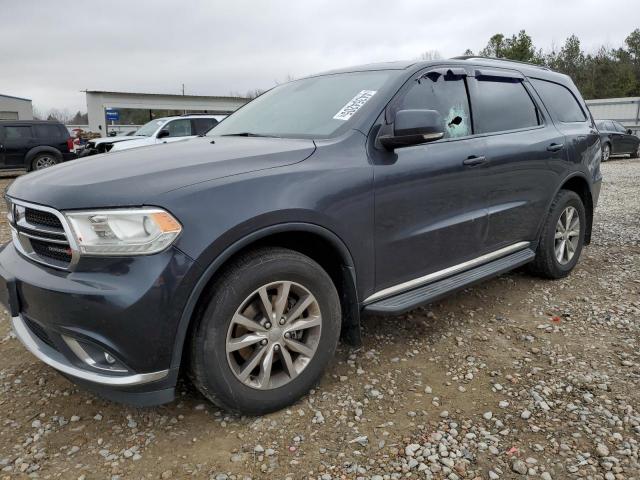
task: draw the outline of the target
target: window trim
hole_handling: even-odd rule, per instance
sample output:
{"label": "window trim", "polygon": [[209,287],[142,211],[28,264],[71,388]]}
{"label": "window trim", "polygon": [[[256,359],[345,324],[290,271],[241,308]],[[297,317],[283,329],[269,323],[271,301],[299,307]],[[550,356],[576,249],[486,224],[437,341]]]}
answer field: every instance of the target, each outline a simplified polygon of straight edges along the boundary
{"label": "window trim", "polygon": [[[521,84],[535,108],[536,112],[536,116],[539,123],[538,125],[506,130],[502,130],[491,132],[475,133],[474,135],[478,137],[484,137],[530,131],[546,128],[548,124],[545,112],[541,107],[541,102],[536,96],[532,95],[531,87],[526,77],[522,76],[504,74],[500,77],[510,80],[510,83],[517,83]],[[479,82],[484,81],[480,78],[473,76],[472,81],[468,83],[470,87],[469,91],[472,110],[476,104],[476,99],[479,95],[477,86]],[[492,75],[481,75],[486,78],[497,78],[499,71]],[[476,126],[474,121],[473,129],[474,133],[477,129]]]}

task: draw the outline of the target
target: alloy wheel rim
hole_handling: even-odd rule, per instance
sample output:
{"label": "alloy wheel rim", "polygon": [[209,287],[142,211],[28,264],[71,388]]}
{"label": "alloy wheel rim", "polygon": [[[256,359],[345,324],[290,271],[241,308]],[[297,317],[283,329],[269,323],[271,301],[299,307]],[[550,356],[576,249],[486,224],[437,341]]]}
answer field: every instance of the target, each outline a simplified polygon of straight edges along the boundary
{"label": "alloy wheel rim", "polygon": [[302,285],[288,281],[279,281],[264,285],[253,292],[245,299],[235,313],[228,328],[225,347],[228,364],[237,379],[249,387],[262,390],[269,390],[281,387],[294,380],[309,365],[317,350],[320,340],[322,318],[319,305],[315,297]]}
{"label": "alloy wheel rim", "polygon": [[557,222],[554,236],[555,242],[554,246],[556,259],[561,265],[565,265],[571,261],[575,255],[578,245],[580,234],[580,219],[577,211],[573,206],[569,206],[564,209]]}
{"label": "alloy wheel rim", "polygon": [[604,149],[603,150],[603,160],[606,161],[609,159],[610,154],[610,150],[608,146],[609,145],[605,145]]}
{"label": "alloy wheel rim", "polygon": [[52,157],[46,156],[42,156],[44,157],[39,157],[36,161],[36,169],[38,170],[50,167],[56,164]]}

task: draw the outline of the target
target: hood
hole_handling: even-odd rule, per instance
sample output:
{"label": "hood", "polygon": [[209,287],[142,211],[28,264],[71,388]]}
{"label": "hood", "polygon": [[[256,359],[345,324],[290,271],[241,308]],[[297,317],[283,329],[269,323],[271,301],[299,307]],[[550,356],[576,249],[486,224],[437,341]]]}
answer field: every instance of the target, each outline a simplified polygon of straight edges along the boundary
{"label": "hood", "polygon": [[92,156],[71,161],[24,175],[16,179],[6,192],[13,198],[49,206],[60,210],[147,205],[154,205],[153,201],[156,196],[171,190],[209,180],[297,163],[309,157],[316,150],[313,140],[248,137],[200,137],[189,141],[163,144]]}
{"label": "hood", "polygon": [[109,144],[110,143],[116,143],[124,141],[129,141],[142,138],[146,138],[148,137],[130,136],[116,136],[112,137],[105,137],[92,139],[88,141],[96,145],[105,143]]}
{"label": "hood", "polygon": [[[137,148],[142,146],[155,145],[156,143],[156,139],[152,137],[130,137],[132,140],[125,142],[120,142],[113,146],[110,152],[114,152],[128,149],[133,148]],[[173,143],[186,141],[194,138],[197,136],[188,136],[173,138],[166,142],[162,142],[162,144],[169,143]]]}

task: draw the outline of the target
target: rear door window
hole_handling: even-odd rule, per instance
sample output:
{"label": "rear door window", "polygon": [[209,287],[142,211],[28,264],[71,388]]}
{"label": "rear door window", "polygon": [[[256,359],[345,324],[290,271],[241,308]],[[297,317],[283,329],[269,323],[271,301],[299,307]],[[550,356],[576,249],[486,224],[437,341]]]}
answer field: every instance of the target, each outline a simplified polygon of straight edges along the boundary
{"label": "rear door window", "polygon": [[451,75],[443,75],[439,73],[432,72],[416,80],[399,102],[395,103],[392,108],[392,114],[400,110],[411,109],[418,109],[437,110],[442,117],[444,133],[444,138],[450,138],[467,136],[472,134],[471,120],[469,102],[464,77]]}
{"label": "rear door window", "polygon": [[28,139],[32,137],[31,126],[5,126],[5,137],[7,140],[12,139]]}
{"label": "rear door window", "polygon": [[536,106],[520,79],[496,77],[484,77],[476,80],[475,84],[476,88],[472,93],[474,121],[475,133],[490,133],[535,127],[541,124]]}
{"label": "rear door window", "polygon": [[219,122],[213,118],[195,118],[197,119],[192,119],[194,135],[203,135],[214,126]]}
{"label": "rear door window", "polygon": [[576,98],[570,90],[562,85],[553,82],[532,78],[530,81],[546,106],[560,122],[568,123],[575,122],[583,122],[587,120],[587,116]]}
{"label": "rear door window", "polygon": [[36,138],[47,139],[56,139],[61,138],[61,131],[57,125],[50,125],[45,124],[41,125],[34,125],[33,127]]}

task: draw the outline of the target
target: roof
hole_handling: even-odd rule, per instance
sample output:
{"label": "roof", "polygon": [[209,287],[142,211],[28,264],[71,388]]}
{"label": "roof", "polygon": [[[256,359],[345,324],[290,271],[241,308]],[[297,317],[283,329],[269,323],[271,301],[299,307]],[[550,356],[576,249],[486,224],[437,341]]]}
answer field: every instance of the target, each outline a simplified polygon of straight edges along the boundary
{"label": "roof", "polygon": [[398,61],[368,64],[337,69],[315,75],[311,77],[329,74],[381,70],[405,70],[418,71],[431,66],[448,65],[474,65],[515,70],[528,77],[533,77],[545,79],[550,79],[562,77],[565,83],[568,78],[566,75],[556,72],[544,66],[523,62],[505,59],[491,57],[471,56],[461,56],[448,59],[444,59],[421,61]]}
{"label": "roof", "polygon": [[130,92],[107,91],[97,90],[84,90],[85,93],[99,94],[122,95],[134,95],[139,96],[164,97],[168,96],[177,97],[196,98],[205,99],[232,100],[242,100],[249,101],[249,98],[233,96],[217,96],[195,95],[185,95],[173,93],[152,93]]}
{"label": "roof", "polygon": [[10,98],[13,99],[18,100],[31,102],[33,100],[26,98],[18,97],[4,94],[0,94],[0,97]]}
{"label": "roof", "polygon": [[15,125],[15,124],[19,125],[23,124],[25,125],[40,124],[57,124],[55,125],[62,124],[62,123],[56,120],[0,120],[0,124],[8,124]]}

